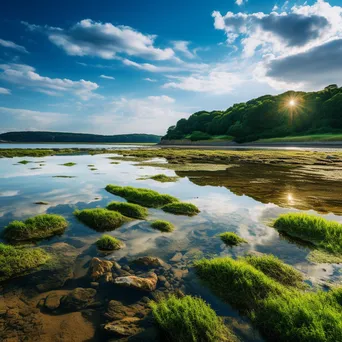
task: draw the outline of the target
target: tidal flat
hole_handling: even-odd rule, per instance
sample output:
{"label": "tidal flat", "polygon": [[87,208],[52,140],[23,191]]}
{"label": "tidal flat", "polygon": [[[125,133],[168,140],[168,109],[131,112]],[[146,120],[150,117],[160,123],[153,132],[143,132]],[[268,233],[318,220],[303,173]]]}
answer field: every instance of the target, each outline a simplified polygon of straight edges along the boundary
{"label": "tidal flat", "polygon": [[[304,213],[342,224],[342,153],[337,150],[318,151],[256,150],[251,151],[148,148],[119,148],[75,148],[27,150],[0,150],[0,305],[0,341],[112,341],[126,339],[145,341],[181,340],[188,341],[251,341],[294,340],[337,341],[341,332],[340,318],[342,266],[334,259],[316,257],[322,250],[289,237],[272,225],[282,215],[290,213]],[[14,221],[22,221],[45,214],[62,216],[68,224],[59,234],[19,244],[5,239],[5,227]],[[219,236],[224,233],[233,233],[246,242],[228,248]],[[179,204],[189,204],[190,215],[177,215]],[[161,173],[177,182],[157,182],[152,177]],[[41,169],[30,169],[31,163],[41,161],[43,156],[45,166]],[[311,312],[303,327],[301,314],[305,309]],[[168,212],[162,208],[168,203],[177,208]],[[231,271],[241,283],[228,280]],[[189,313],[184,318],[176,314],[182,310]],[[196,320],[188,320],[190,313],[196,313]],[[98,172],[88,172],[95,164]],[[253,291],[248,287],[249,281],[253,281]],[[71,168],[62,165],[74,162]],[[290,312],[294,318],[289,325]],[[27,159],[30,163],[17,163]],[[181,325],[181,331],[174,328]]]}

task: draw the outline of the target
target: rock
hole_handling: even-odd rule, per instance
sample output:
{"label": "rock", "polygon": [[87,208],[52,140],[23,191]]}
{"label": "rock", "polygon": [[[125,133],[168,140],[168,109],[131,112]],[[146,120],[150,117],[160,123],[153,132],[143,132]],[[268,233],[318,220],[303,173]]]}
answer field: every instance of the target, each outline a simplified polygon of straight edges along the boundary
{"label": "rock", "polygon": [[98,288],[99,287],[99,283],[97,282],[91,282],[90,284],[92,288]]}
{"label": "rock", "polygon": [[133,264],[145,267],[154,268],[156,268],[165,266],[165,263],[160,258],[149,256],[143,256],[145,257],[140,257],[132,262]]}
{"label": "rock", "polygon": [[143,329],[139,327],[140,318],[134,317],[126,317],[121,320],[112,322],[109,323],[104,325],[104,329],[108,334],[120,337],[127,337],[135,335],[141,332]]}
{"label": "rock", "polygon": [[60,307],[67,310],[73,311],[77,311],[86,308],[95,301],[94,300],[96,293],[97,293],[95,289],[91,288],[76,288],[67,295],[62,297],[60,301]]}
{"label": "rock", "polygon": [[118,277],[114,279],[114,283],[120,286],[132,288],[138,290],[146,291],[150,292],[155,290],[158,279],[156,274],[154,273],[150,273],[145,277],[140,277],[129,275],[131,276],[122,277]]}
{"label": "rock", "polygon": [[99,279],[102,276],[107,273],[110,273],[114,265],[113,262],[105,260],[102,260],[96,257],[94,257],[91,262],[90,267],[90,271],[91,277],[95,280]]}
{"label": "rock", "polygon": [[128,272],[129,270],[130,272],[130,267],[128,265],[124,265],[123,267],[122,265],[122,270],[124,270]]}
{"label": "rock", "polygon": [[158,276],[158,281],[162,284],[160,285],[164,285],[167,281],[166,277],[164,276]]}
{"label": "rock", "polygon": [[176,268],[173,268],[172,271],[174,275],[174,276],[176,279],[180,279],[187,275],[188,273],[188,269],[184,269],[184,270]]}
{"label": "rock", "polygon": [[56,310],[60,305],[61,296],[56,294],[57,293],[50,293],[46,298],[44,303],[44,307],[51,311]]}
{"label": "rock", "polygon": [[135,304],[130,305],[126,306],[124,305],[120,302],[115,300],[111,300],[108,304],[107,312],[105,313],[105,317],[112,320],[120,320],[126,317],[143,317],[150,311],[149,307],[144,305],[142,301]]}
{"label": "rock", "polygon": [[177,262],[181,261],[181,260],[183,256],[180,252],[176,253],[170,260],[170,262],[175,262],[173,263]]}

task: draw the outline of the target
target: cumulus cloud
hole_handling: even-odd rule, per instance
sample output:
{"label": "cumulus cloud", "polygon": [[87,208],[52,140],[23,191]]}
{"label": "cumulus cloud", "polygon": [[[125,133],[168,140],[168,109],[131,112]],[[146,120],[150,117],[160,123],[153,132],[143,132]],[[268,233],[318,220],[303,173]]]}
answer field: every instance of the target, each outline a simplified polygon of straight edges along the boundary
{"label": "cumulus cloud", "polygon": [[11,93],[11,91],[10,90],[6,88],[0,87],[0,94],[5,95],[10,95]]}
{"label": "cumulus cloud", "polygon": [[28,50],[27,52],[26,48],[11,41],[0,39],[0,45],[7,48],[10,48],[23,53],[28,53]]}
{"label": "cumulus cloud", "polygon": [[99,95],[94,93],[98,86],[96,83],[90,81],[86,81],[82,79],[78,81],[73,81],[69,79],[50,78],[48,77],[39,75],[32,66],[21,64],[0,64],[0,70],[4,70],[0,74],[0,79],[21,86],[28,87],[35,91],[42,92],[49,95],[55,96],[62,95],[66,93],[71,93],[79,97],[84,100],[87,100],[94,97],[99,97]]}
{"label": "cumulus cloud", "polygon": [[171,88],[180,89],[188,91],[199,92],[205,92],[214,94],[218,95],[232,92],[236,86],[240,84],[244,81],[241,74],[224,71],[214,70],[208,73],[204,74],[192,74],[188,76],[169,76],[173,81],[164,84],[162,88]]}
{"label": "cumulus cloud", "polygon": [[239,6],[243,5],[245,1],[246,2],[248,1],[246,0],[247,1],[241,0],[236,0],[235,3]]}
{"label": "cumulus cloud", "polygon": [[273,12],[266,14],[261,12],[249,14],[228,12],[226,15],[221,15],[221,12],[213,11],[214,23],[214,27],[219,30],[224,30],[227,36],[227,40],[230,45],[240,37],[244,50],[245,56],[251,57],[259,47],[263,53],[283,54],[285,50],[289,54],[302,52],[308,49],[321,44],[334,37],[342,35],[342,7],[336,6],[332,6],[323,0],[318,0],[314,5],[302,5],[294,6],[287,12]]}
{"label": "cumulus cloud", "polygon": [[196,58],[195,57],[194,53],[191,52],[188,47],[190,43],[191,42],[185,41],[174,41],[172,42],[174,50],[182,52],[184,56],[190,59]]}
{"label": "cumulus cloud", "polygon": [[100,78],[112,80],[115,80],[115,78],[111,76],[103,75],[104,74],[100,75]]}
{"label": "cumulus cloud", "polygon": [[163,49],[154,46],[157,35],[146,35],[128,26],[116,26],[110,23],[97,22],[90,19],[84,19],[67,29],[56,28],[52,27],[44,27],[23,23],[31,30],[38,30],[46,32],[51,42],[64,50],[68,55],[77,56],[95,56],[104,59],[116,59],[122,54],[143,58],[150,60],[166,60],[171,59],[174,55],[174,51],[170,48]]}

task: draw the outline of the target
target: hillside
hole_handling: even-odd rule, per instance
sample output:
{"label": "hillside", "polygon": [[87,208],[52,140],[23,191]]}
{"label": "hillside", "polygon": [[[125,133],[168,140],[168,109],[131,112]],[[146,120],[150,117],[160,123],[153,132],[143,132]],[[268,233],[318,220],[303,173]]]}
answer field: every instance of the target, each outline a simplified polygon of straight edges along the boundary
{"label": "hillside", "polygon": [[38,131],[23,131],[21,132],[11,132],[0,134],[0,141],[7,142],[34,143],[32,142],[41,143],[110,143],[158,143],[160,140],[160,136],[149,134],[133,134],[111,135],[101,135],[77,133],[54,132]]}
{"label": "hillside", "polygon": [[193,141],[215,139],[221,136],[237,142],[247,142],[264,139],[308,135],[342,133],[342,89],[335,85],[330,85],[322,90],[315,92],[301,92],[289,91],[276,96],[267,95],[242,103],[236,104],[224,111],[201,111],[193,114],[187,119],[180,119],[176,125],[169,128],[162,140],[189,139]]}

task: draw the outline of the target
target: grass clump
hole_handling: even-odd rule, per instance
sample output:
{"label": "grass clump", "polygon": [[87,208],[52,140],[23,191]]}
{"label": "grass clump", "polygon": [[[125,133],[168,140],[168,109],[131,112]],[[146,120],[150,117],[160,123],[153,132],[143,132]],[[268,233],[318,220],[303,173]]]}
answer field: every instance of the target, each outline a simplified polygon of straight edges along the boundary
{"label": "grass clump", "polygon": [[148,210],[145,208],[137,204],[112,201],[114,202],[109,203],[107,207],[107,209],[120,212],[122,215],[133,218],[138,219],[144,219],[146,218],[148,214]]}
{"label": "grass clump", "polygon": [[269,277],[282,284],[286,286],[291,286],[299,288],[305,288],[304,283],[304,279],[302,273],[298,271],[292,267],[284,263],[273,255],[265,255],[259,256],[249,255],[244,258],[244,260],[258,270],[262,272]]}
{"label": "grass clump", "polygon": [[63,166],[71,167],[76,165],[76,163],[72,162],[67,162],[69,163],[60,164]]}
{"label": "grass clump", "polygon": [[[269,256],[262,256],[259,260],[248,257],[236,260],[229,258],[217,258],[209,260],[202,260],[195,262],[196,271],[200,278],[220,297],[247,315],[268,341],[278,341],[283,342],[294,341],[309,342],[313,341],[324,342],[333,342],[341,339],[342,333],[342,289],[339,288],[329,292],[307,292],[291,286],[284,286],[281,282],[288,284],[299,280],[286,266],[285,270],[292,280],[285,279],[277,273],[282,266],[275,260],[270,261]],[[271,271],[267,269],[267,263],[274,269]]]}
{"label": "grass clump", "polygon": [[18,164],[22,164],[25,165],[29,163],[31,163],[31,161],[25,160],[21,160],[23,161],[19,161]]}
{"label": "grass clump", "polygon": [[200,211],[194,204],[181,202],[177,202],[175,203],[171,203],[166,205],[162,207],[162,210],[166,212],[178,215],[183,215],[192,216],[197,215]]}
{"label": "grass clump", "polygon": [[153,180],[164,183],[169,182],[175,182],[180,178],[176,176],[168,176],[164,174],[158,174],[150,177],[139,178],[142,180],[152,179]]}
{"label": "grass clump", "polygon": [[98,249],[102,250],[109,251],[120,249],[123,245],[123,243],[119,240],[116,238],[109,235],[104,235],[98,240],[97,240],[96,244],[98,248]]}
{"label": "grass clump", "polygon": [[51,256],[41,248],[21,248],[3,244],[4,243],[0,243],[0,281],[7,280],[27,273],[31,270],[40,266],[44,264],[51,259]]}
{"label": "grass clump", "polygon": [[115,229],[119,227],[123,224],[129,220],[118,212],[114,211],[111,211],[107,209],[99,208],[95,208],[93,209],[75,210],[74,214],[81,222],[97,231],[110,231]]}
{"label": "grass clump", "polygon": [[223,232],[225,233],[221,233],[219,236],[224,243],[229,246],[236,246],[247,242],[246,240],[240,237],[236,234],[232,232]]}
{"label": "grass clump", "polygon": [[172,196],[165,194],[161,194],[155,191],[149,189],[141,188],[136,188],[128,186],[124,187],[112,185],[107,185],[105,189],[109,192],[115,195],[125,198],[129,202],[141,205],[147,207],[153,207],[158,208],[170,203],[178,202],[178,199]]}
{"label": "grass clump", "polygon": [[332,221],[330,221],[320,217],[303,213],[289,213],[278,216],[278,219],[274,222],[274,226],[277,230],[285,233],[293,237],[298,238],[311,243],[317,247],[333,254],[342,254],[342,224]]}
{"label": "grass clump", "polygon": [[152,228],[157,229],[163,232],[171,232],[175,229],[174,228],[173,224],[167,221],[163,220],[156,220],[152,222],[151,225]]}
{"label": "grass clump", "polygon": [[47,214],[42,214],[28,219],[24,221],[13,221],[5,228],[4,232],[4,236],[7,240],[14,241],[20,241],[37,240],[52,237],[52,236],[62,234],[68,225],[67,221],[63,217],[59,215]]}
{"label": "grass clump", "polygon": [[172,295],[167,298],[162,300],[158,303],[154,302],[149,303],[152,309],[153,316],[166,340],[170,341],[189,342],[196,342],[200,341],[205,342],[230,341],[234,340],[231,334],[225,326],[221,318],[217,316],[215,312],[206,302],[199,298],[188,296],[181,298]]}

